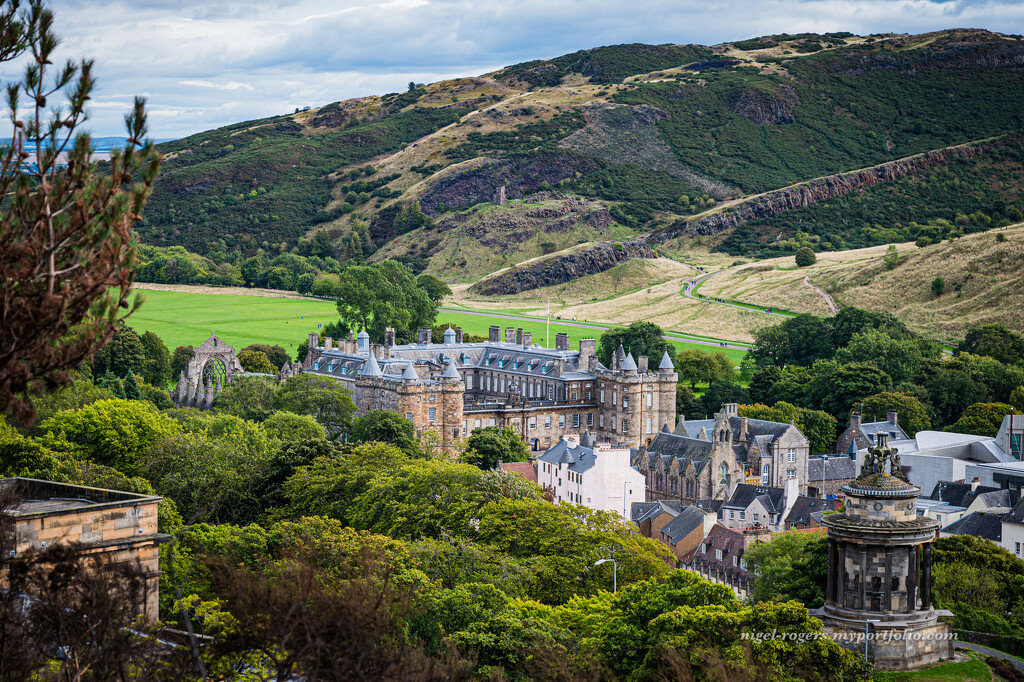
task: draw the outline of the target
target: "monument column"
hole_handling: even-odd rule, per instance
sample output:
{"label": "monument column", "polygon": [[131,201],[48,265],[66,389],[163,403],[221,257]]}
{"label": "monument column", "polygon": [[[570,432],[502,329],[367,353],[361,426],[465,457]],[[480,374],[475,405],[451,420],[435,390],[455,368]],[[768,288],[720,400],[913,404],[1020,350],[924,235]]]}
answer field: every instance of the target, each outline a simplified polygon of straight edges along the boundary
{"label": "monument column", "polygon": [[846,566],[846,543],[839,540],[838,545],[837,580],[838,592],[836,602],[842,606],[847,606],[846,601],[846,593],[847,589],[846,582],[847,575]]}
{"label": "monument column", "polygon": [[928,542],[923,545],[922,578],[921,590],[922,600],[921,609],[927,609],[931,608],[931,551],[932,543]]}
{"label": "monument column", "polygon": [[828,540],[828,555],[829,569],[827,573],[826,603],[834,604],[836,600],[836,589],[837,577],[835,574],[838,568],[836,558],[837,554],[836,541],[830,537]]}
{"label": "monument column", "polygon": [[893,548],[890,546],[886,546],[885,551],[884,582],[884,605],[882,610],[888,612],[892,610],[892,570]]}

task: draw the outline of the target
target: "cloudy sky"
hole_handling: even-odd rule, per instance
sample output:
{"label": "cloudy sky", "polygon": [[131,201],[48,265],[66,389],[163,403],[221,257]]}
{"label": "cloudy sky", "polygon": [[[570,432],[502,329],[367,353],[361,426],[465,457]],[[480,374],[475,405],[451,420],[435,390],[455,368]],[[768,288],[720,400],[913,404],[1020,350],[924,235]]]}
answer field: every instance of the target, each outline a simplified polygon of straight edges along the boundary
{"label": "cloudy sky", "polygon": [[135,93],[147,96],[153,137],[177,137],[231,123],[368,94],[381,94],[403,89],[409,81],[428,82],[454,76],[477,75],[517,61],[550,57],[594,46],[631,42],[710,44],[781,32],[830,31],[915,33],[953,27],[974,27],[1009,33],[1024,33],[1024,3],[1019,0],[627,0],[290,0],[231,2],[219,0],[133,0],[127,3],[98,0],[51,0],[58,32],[63,36],[62,57],[94,57],[98,85],[92,102],[90,127],[97,137],[121,134],[123,116]]}

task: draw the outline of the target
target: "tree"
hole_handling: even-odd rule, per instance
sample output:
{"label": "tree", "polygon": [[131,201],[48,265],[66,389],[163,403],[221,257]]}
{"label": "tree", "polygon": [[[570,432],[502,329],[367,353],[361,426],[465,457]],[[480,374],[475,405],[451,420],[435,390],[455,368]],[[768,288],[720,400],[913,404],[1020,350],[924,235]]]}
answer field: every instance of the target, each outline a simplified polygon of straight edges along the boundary
{"label": "tree", "polygon": [[[706,415],[703,403],[700,399],[696,397],[693,391],[680,383],[677,383],[676,390],[676,411],[678,416],[684,416],[688,419],[703,419]],[[671,424],[668,427],[672,428],[675,426]]]}
{"label": "tree", "polygon": [[269,436],[285,443],[326,438],[326,430],[314,418],[308,415],[299,415],[288,412],[277,411],[262,423]]}
{"label": "tree", "polygon": [[225,412],[248,420],[260,422],[270,417],[274,412],[274,403],[277,387],[273,381],[263,377],[236,376],[232,381],[225,386],[215,399],[214,407]]}
{"label": "tree", "polygon": [[314,280],[314,275],[310,273],[304,273],[297,278],[295,283],[296,291],[301,294],[308,294],[312,291]]}
{"label": "tree", "polygon": [[884,392],[870,396],[863,401],[861,409],[862,418],[866,422],[886,420],[889,410],[896,410],[899,425],[908,436],[913,437],[919,431],[931,429],[931,421],[924,406],[919,399],[911,395],[900,392]]}
{"label": "tree", "polygon": [[275,403],[278,409],[312,416],[325,427],[330,438],[335,440],[348,431],[355,411],[355,406],[350,394],[340,381],[331,378],[309,374],[301,374],[286,381],[276,394]]}
{"label": "tree", "polygon": [[278,372],[263,351],[245,350],[236,355],[239,361],[245,371],[253,373],[270,374],[275,374]]}
{"label": "tree", "polygon": [[943,277],[939,276],[932,281],[931,286],[931,290],[934,296],[938,297],[942,296],[945,292],[946,287],[946,283]]}
{"label": "tree", "polygon": [[913,340],[896,340],[884,332],[871,328],[855,334],[846,346],[837,350],[834,356],[835,361],[840,364],[861,363],[874,365],[889,375],[894,383],[912,379],[919,374],[924,358],[919,344]]}
{"label": "tree", "polygon": [[136,332],[130,327],[122,325],[117,330],[112,341],[97,352],[94,362],[94,374],[99,375],[109,371],[118,377],[125,377],[129,371],[144,374],[147,363],[147,358],[144,346]]}
{"label": "tree", "polygon": [[393,259],[365,266],[350,266],[343,271],[339,278],[339,296],[337,307],[343,321],[351,327],[366,330],[375,341],[382,341],[386,327],[393,327],[402,338],[411,338],[413,329],[431,326],[436,316],[437,307],[424,290],[418,286],[412,272],[408,268]]}
{"label": "tree", "polygon": [[795,260],[798,267],[807,267],[816,263],[816,256],[813,250],[806,246],[799,249],[796,254]]}
{"label": "tree", "polygon": [[[71,382],[69,373],[114,337],[119,321],[134,310],[139,301],[130,302],[135,251],[132,225],[138,221],[157,174],[160,159],[151,142],[142,143],[147,130],[144,100],[137,97],[127,119],[127,144],[123,150],[115,150],[102,168],[92,157],[90,138],[80,130],[94,81],[92,61],[68,62],[52,79],[49,72],[59,41],[53,29],[53,12],[34,2],[21,14],[13,1],[0,7],[3,30],[0,34],[0,62],[8,62],[28,52],[32,55],[22,82],[7,85],[14,127],[8,138],[17,142],[0,150],[0,195],[5,197],[0,223],[0,391],[0,405],[22,423],[28,423],[34,414],[26,390],[49,389]],[[59,92],[68,99],[61,108]]]}
{"label": "tree", "polygon": [[869,396],[892,390],[892,381],[888,374],[873,365],[857,364],[838,365],[833,362],[823,361],[815,364],[812,369],[814,376],[808,387],[808,402],[835,416],[839,423],[846,423],[851,410],[861,401]]}
{"label": "tree", "polygon": [[416,282],[419,287],[425,291],[430,299],[436,304],[440,304],[445,297],[452,294],[450,287],[444,282],[435,276],[428,274],[422,274],[417,277]]}
{"label": "tree", "polygon": [[883,263],[886,269],[891,270],[895,269],[900,264],[901,260],[900,255],[895,245],[890,244],[887,249],[885,254],[883,257]]}
{"label": "tree", "polygon": [[990,437],[994,437],[1001,425],[1005,416],[1010,414],[1013,408],[1009,405],[1002,403],[976,403],[969,406],[963,413],[957,422],[945,428],[946,431],[971,434]]}
{"label": "tree", "polygon": [[418,456],[420,448],[416,438],[415,427],[412,422],[391,410],[371,410],[353,421],[350,434],[350,440],[357,443],[381,442],[390,444],[412,457]]}
{"label": "tree", "polygon": [[260,258],[252,257],[245,260],[242,264],[240,269],[240,273],[244,282],[246,287],[253,287],[260,278],[263,271],[263,265]]}
{"label": "tree", "polygon": [[122,471],[131,471],[139,457],[156,442],[181,431],[179,425],[173,420],[157,411],[150,403],[143,401],[101,400],[74,411],[60,412],[41,425],[40,442],[49,449],[117,468]]}
{"label": "tree", "polygon": [[168,349],[160,337],[151,331],[146,331],[140,338],[145,358],[145,364],[141,375],[146,382],[162,388],[166,386],[171,379],[177,377],[171,374],[171,356]]}
{"label": "tree", "polygon": [[661,328],[651,322],[639,321],[631,324],[625,329],[617,329],[604,332],[600,337],[598,345],[598,358],[605,366],[611,367],[613,358],[620,344],[637,359],[641,356],[647,356],[656,368],[667,350],[671,359],[675,357],[674,349],[671,344],[664,340]]}
{"label": "tree", "polygon": [[701,398],[704,408],[704,412],[709,415],[717,413],[721,408],[721,406],[727,403],[746,403],[749,399],[749,395],[746,389],[734,383],[723,381],[717,381],[709,386]]}
{"label": "tree", "polygon": [[832,340],[832,323],[807,313],[786,320],[780,324],[755,330],[754,335],[756,348],[750,352],[758,368],[773,365],[781,368],[789,365],[810,366],[815,360],[832,358],[838,346]]}
{"label": "tree", "polygon": [[181,373],[185,368],[194,355],[194,348],[190,345],[176,347],[171,359],[171,380],[177,382]]}
{"label": "tree", "polygon": [[691,390],[695,391],[698,383],[708,384],[712,383],[715,370],[715,363],[710,354],[694,349],[686,349],[679,352],[676,358],[675,366],[681,382],[689,383]]}
{"label": "tree", "polygon": [[142,400],[142,396],[134,374],[131,370],[129,370],[124,381],[124,386],[125,398],[128,400]]}
{"label": "tree", "polygon": [[251,344],[242,349],[242,352],[247,351],[259,351],[264,353],[267,357],[272,365],[276,368],[275,372],[280,370],[286,362],[290,362],[290,356],[287,350],[280,345],[256,344]]}
{"label": "tree", "polygon": [[928,400],[932,409],[933,425],[942,427],[956,421],[970,405],[991,400],[991,392],[988,387],[972,369],[969,363],[969,356],[962,355],[950,361],[937,360],[926,364],[922,373],[926,377],[923,384],[928,393]]}
{"label": "tree", "polygon": [[779,382],[782,377],[782,371],[777,367],[773,365],[756,370],[750,379],[748,389],[751,401],[755,403],[771,404],[776,401],[773,400],[775,384]]}
{"label": "tree", "polygon": [[988,356],[1007,364],[1014,364],[1024,359],[1024,337],[999,324],[988,324],[978,328],[972,328],[957,348],[958,353],[966,352],[976,355]]}
{"label": "tree", "polygon": [[314,234],[313,241],[311,245],[311,255],[315,257],[324,258],[329,258],[334,256],[334,249],[327,231],[323,229],[318,229]]}
{"label": "tree", "polygon": [[770,541],[754,544],[744,556],[747,563],[747,570],[756,573],[758,578],[754,585],[753,601],[787,601],[793,598],[810,608],[818,608],[824,604],[827,577],[828,557],[827,541],[824,532],[787,532],[774,535]]}
{"label": "tree", "polygon": [[469,436],[466,449],[462,456],[462,461],[477,466],[486,471],[496,468],[499,462],[523,462],[527,460],[529,454],[526,445],[511,427],[488,426],[481,428],[474,429]]}

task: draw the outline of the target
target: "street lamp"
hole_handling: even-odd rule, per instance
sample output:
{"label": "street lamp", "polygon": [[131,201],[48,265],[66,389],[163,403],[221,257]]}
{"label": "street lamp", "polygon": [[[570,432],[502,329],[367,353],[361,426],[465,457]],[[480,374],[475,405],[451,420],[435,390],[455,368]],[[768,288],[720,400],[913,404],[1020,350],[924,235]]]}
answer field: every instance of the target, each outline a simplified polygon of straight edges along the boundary
{"label": "street lamp", "polygon": [[822,453],[821,457],[822,461],[822,499],[827,501],[827,494],[825,484],[825,473],[827,462],[829,459],[828,455]]}
{"label": "street lamp", "polygon": [[869,624],[873,623],[882,622],[880,619],[865,619],[865,643],[864,654],[866,661],[868,658],[868,636]]}
{"label": "street lamp", "polygon": [[594,563],[594,566],[598,566],[603,564],[609,562],[613,563],[613,593],[617,591],[617,563],[614,558],[608,558],[602,559]]}

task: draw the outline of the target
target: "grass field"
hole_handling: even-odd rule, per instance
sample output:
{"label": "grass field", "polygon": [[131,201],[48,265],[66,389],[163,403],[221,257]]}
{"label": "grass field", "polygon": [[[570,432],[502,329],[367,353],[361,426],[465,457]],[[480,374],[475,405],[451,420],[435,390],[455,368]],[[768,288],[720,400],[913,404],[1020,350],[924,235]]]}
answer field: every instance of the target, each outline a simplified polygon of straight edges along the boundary
{"label": "grass field", "polygon": [[252,343],[278,344],[292,352],[309,332],[317,329],[317,324],[335,321],[338,316],[334,302],[309,299],[293,299],[148,290],[140,293],[145,300],[137,312],[129,318],[129,324],[139,333],[152,331],[161,337],[171,351],[178,345],[199,345],[214,332],[237,350]]}

